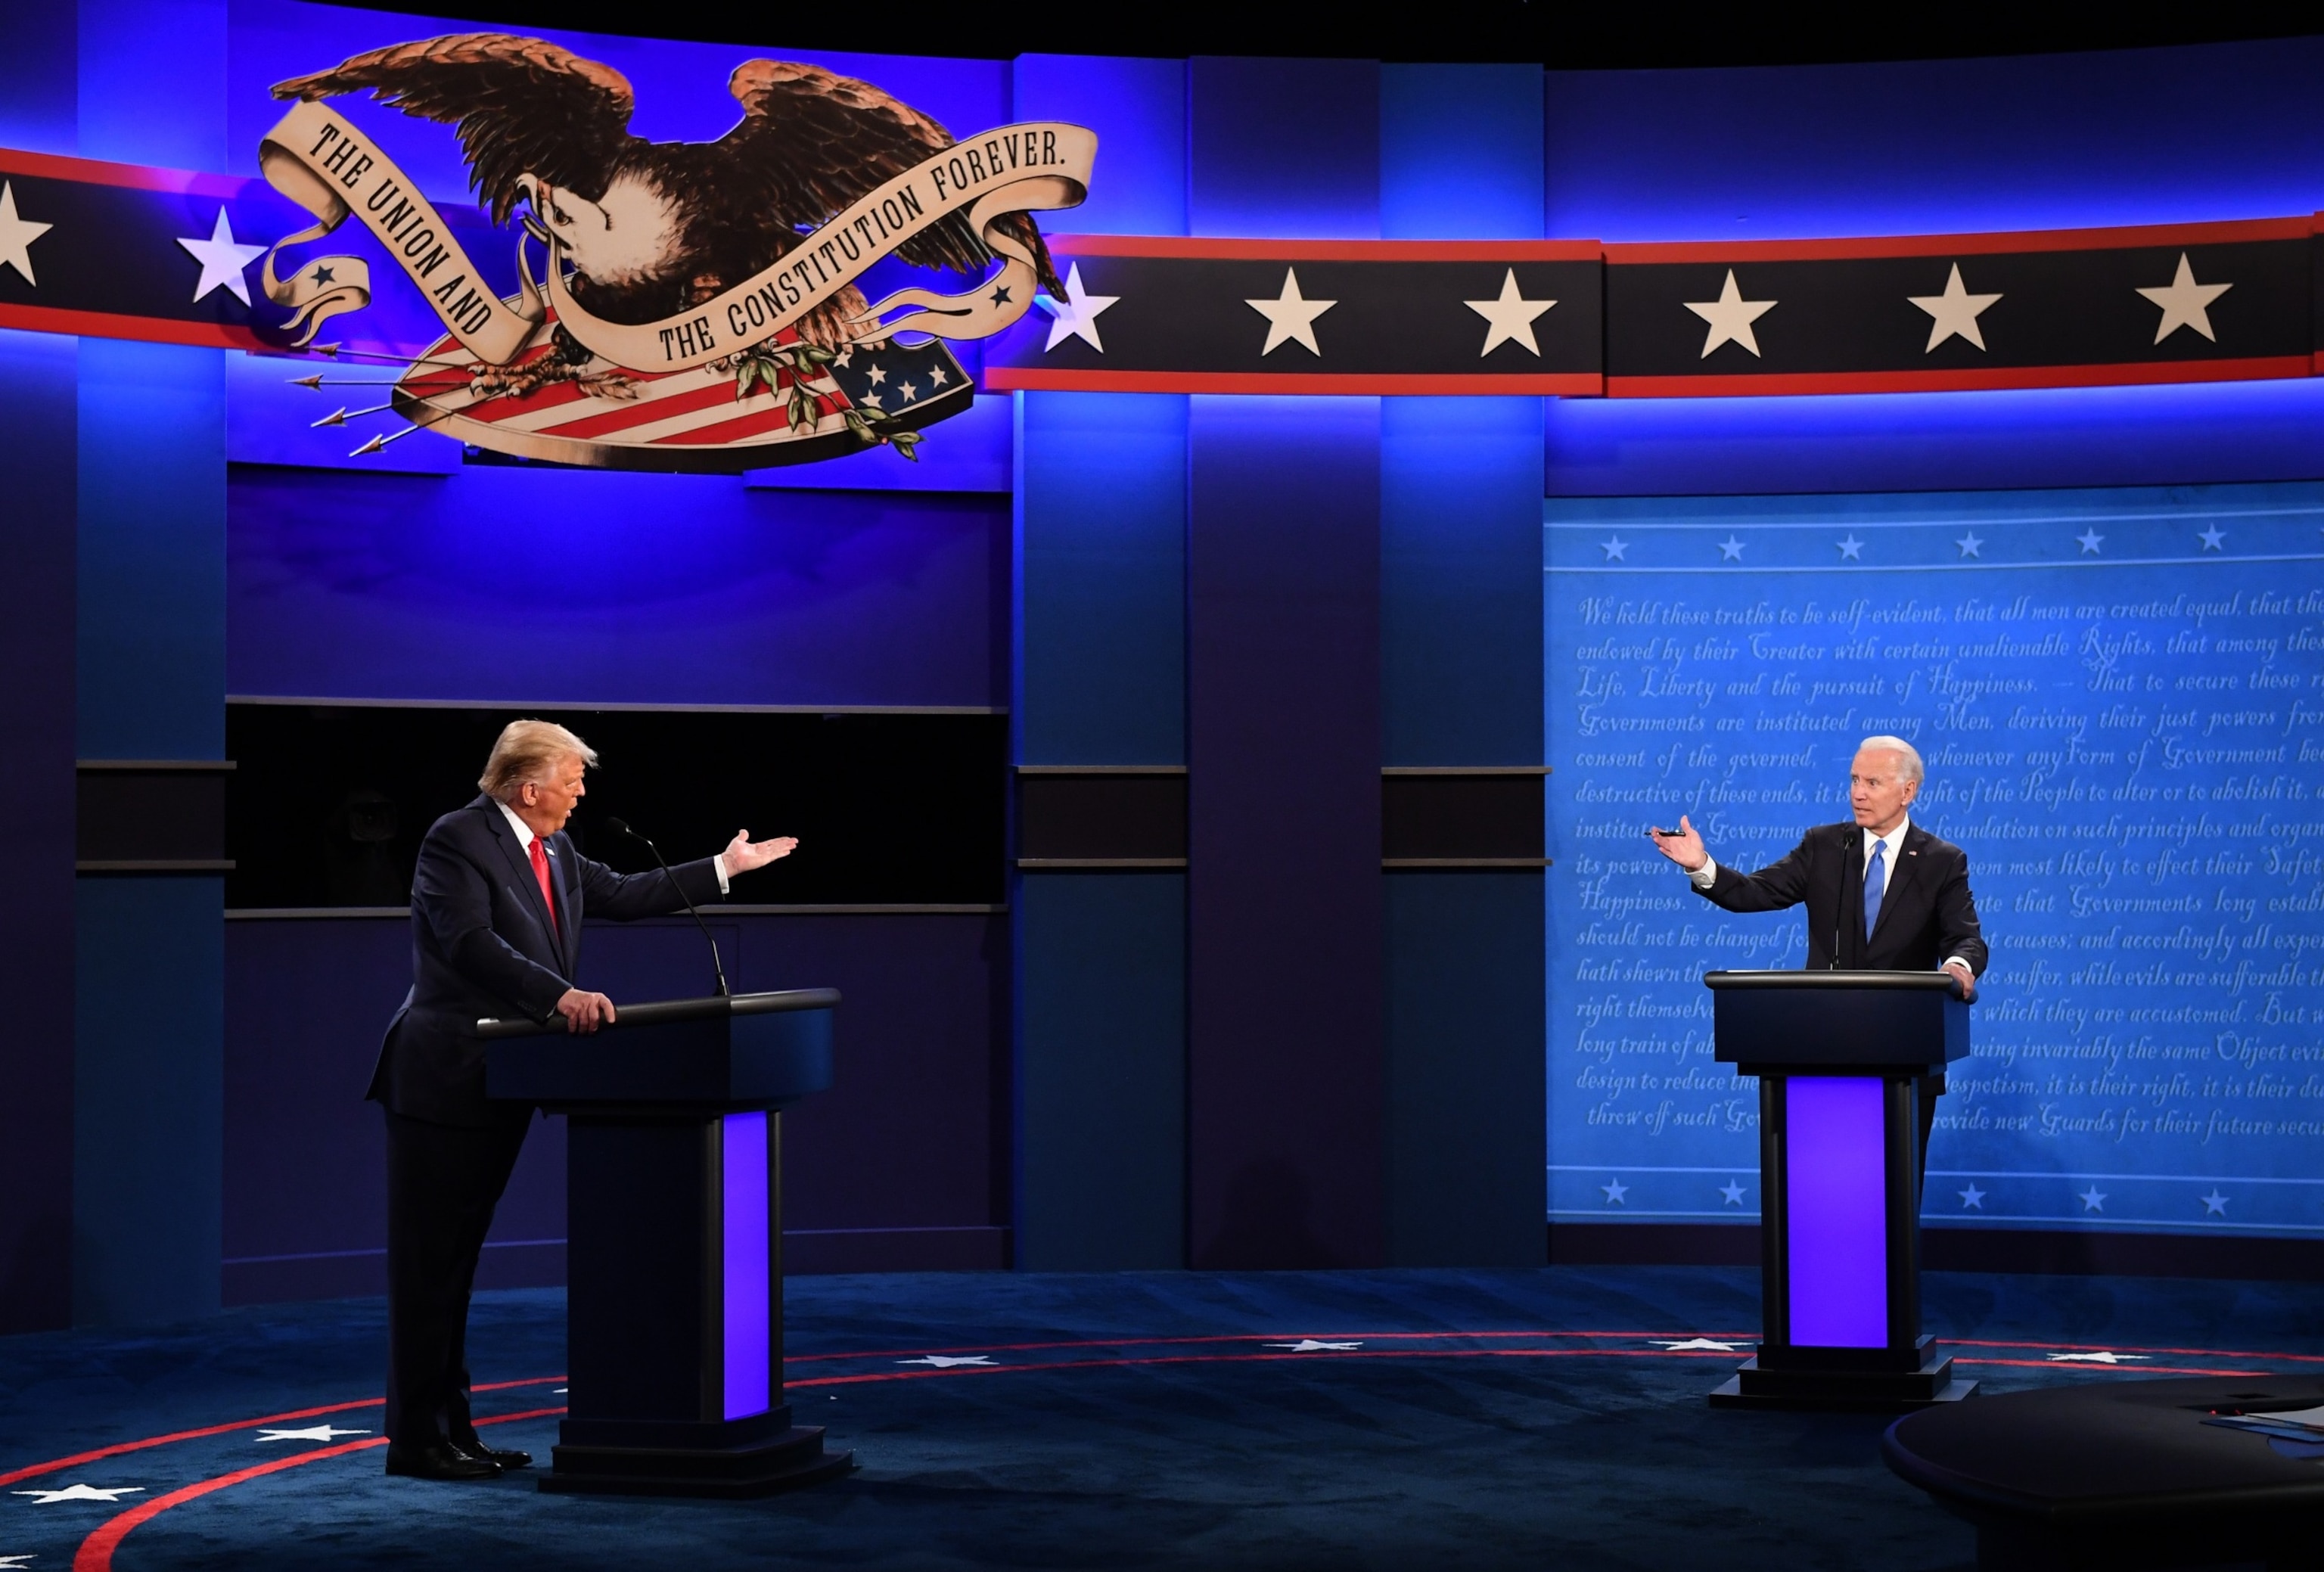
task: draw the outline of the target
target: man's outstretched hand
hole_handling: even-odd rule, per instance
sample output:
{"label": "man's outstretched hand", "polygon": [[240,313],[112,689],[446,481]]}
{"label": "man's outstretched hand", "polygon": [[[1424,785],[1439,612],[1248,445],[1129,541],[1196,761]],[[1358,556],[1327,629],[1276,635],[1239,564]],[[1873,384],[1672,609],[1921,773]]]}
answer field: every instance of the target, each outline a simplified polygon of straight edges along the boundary
{"label": "man's outstretched hand", "polygon": [[1676,832],[1650,828],[1647,833],[1656,848],[1666,857],[1691,874],[1702,868],[1708,860],[1708,853],[1699,835],[1692,829],[1689,818],[1682,815]]}
{"label": "man's outstretched hand", "polygon": [[1975,976],[1966,965],[1956,961],[1950,962],[1941,968],[1960,983],[1963,1001],[1973,1001],[1977,992],[1977,981]]}
{"label": "man's outstretched hand", "polygon": [[748,830],[741,830],[720,855],[727,873],[731,876],[752,871],[790,855],[799,844],[797,837],[784,837],[756,842],[750,841]]}
{"label": "man's outstretched hand", "polygon": [[611,1024],[615,1019],[615,1009],[611,999],[602,994],[569,989],[556,1002],[555,1010],[565,1021],[568,1032],[578,1034],[595,1033],[601,1025]]}

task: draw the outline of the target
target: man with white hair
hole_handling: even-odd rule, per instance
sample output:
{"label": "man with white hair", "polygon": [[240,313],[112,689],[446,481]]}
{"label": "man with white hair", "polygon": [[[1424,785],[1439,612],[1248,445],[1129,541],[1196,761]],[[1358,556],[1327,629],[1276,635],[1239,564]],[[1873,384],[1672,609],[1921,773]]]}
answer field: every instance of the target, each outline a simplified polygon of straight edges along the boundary
{"label": "man with white hair", "polygon": [[[1987,958],[1962,849],[1911,823],[1908,810],[1924,778],[1923,761],[1911,742],[1886,735],[1865,738],[1854,758],[1849,784],[1853,822],[1812,828],[1790,854],[1748,875],[1715,863],[1683,815],[1678,830],[1648,829],[1656,849],[1687,873],[1696,892],[1727,911],[1749,913],[1807,905],[1807,969],[1945,970],[1959,980],[1964,998],[1972,998]],[[1920,1150],[1923,1168],[1935,1098],[1945,1089],[1941,1074],[1922,1079]]]}
{"label": "man with white hair", "polygon": [[731,877],[787,856],[798,844],[789,837],[753,843],[743,830],[717,856],[643,874],[622,875],[580,855],[564,832],[596,754],[565,726],[528,718],[503,728],[484,769],[478,799],[436,821],[420,846],[411,889],[414,985],[388,1028],[367,1096],[384,1105],[387,1130],[390,1370],[385,1419],[388,1474],[439,1480],[487,1478],[531,1462],[525,1453],[491,1448],[476,1435],[469,1408],[464,1337],[469,1297],[482,1246],[535,1108],[488,1098],[479,1019],[522,1017],[586,1034],[616,1020],[612,1000],[575,985],[583,915],[627,920],[673,911],[725,894]]}

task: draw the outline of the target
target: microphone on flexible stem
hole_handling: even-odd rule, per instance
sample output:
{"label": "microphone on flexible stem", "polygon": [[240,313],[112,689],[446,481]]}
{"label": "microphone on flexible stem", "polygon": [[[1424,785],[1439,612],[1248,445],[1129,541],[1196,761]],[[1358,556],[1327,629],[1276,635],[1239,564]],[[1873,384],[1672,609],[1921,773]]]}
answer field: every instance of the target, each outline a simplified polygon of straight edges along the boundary
{"label": "microphone on flexible stem", "polygon": [[711,949],[715,977],[717,996],[730,996],[730,990],[724,974],[718,947],[696,907],[678,883],[657,847],[650,839],[637,832],[622,818],[609,816],[604,822],[612,831],[637,841],[647,847],[701,930]]}

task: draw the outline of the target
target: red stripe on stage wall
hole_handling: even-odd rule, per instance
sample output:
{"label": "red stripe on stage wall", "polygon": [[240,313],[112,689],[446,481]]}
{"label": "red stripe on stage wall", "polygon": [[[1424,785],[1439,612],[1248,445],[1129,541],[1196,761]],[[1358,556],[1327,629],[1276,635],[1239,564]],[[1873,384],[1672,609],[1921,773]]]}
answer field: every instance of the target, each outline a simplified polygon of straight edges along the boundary
{"label": "red stripe on stage wall", "polygon": [[1422,394],[1599,396],[1604,382],[1597,374],[1522,373],[1474,375],[1442,374],[1211,373],[1076,370],[1041,366],[1007,366],[987,364],[982,383],[988,391],[1057,391],[1371,395]]}
{"label": "red stripe on stage wall", "polygon": [[201,347],[255,350],[279,348],[263,342],[250,328],[233,325],[19,304],[0,305],[0,327],[64,335],[76,335]]}
{"label": "red stripe on stage wall", "polygon": [[0,172],[69,181],[228,199],[237,199],[261,182],[255,179],[113,162],[0,147]]}
{"label": "red stripe on stage wall", "polygon": [[[83,1541],[73,1560],[73,1572],[111,1572],[115,1551],[132,1530],[170,1509],[231,1486],[318,1461],[386,1446],[386,1437],[376,1437],[278,1458],[184,1487],[141,1504],[107,1521]],[[568,1410],[557,1407],[475,1419],[476,1427],[562,1415]]]}
{"label": "red stripe on stage wall", "polygon": [[2316,220],[2305,216],[2297,217],[2057,230],[1950,235],[1609,244],[1603,248],[1609,265],[1623,265],[1997,254],[2148,247],[2179,247],[2307,238]]}
{"label": "red stripe on stage wall", "polygon": [[2310,356],[2290,356],[2211,360],[2007,368],[1883,372],[1627,376],[1606,377],[1606,396],[1619,398],[1711,397],[1962,391],[2151,384],[2304,377],[2312,374]]}
{"label": "red stripe on stage wall", "polygon": [[1258,239],[1193,236],[1053,235],[1046,237],[1053,254],[1065,257],[1143,257],[1203,260],[1397,262],[1531,261],[1598,261],[1603,249],[1600,242],[1588,240],[1451,241],[1393,240]]}

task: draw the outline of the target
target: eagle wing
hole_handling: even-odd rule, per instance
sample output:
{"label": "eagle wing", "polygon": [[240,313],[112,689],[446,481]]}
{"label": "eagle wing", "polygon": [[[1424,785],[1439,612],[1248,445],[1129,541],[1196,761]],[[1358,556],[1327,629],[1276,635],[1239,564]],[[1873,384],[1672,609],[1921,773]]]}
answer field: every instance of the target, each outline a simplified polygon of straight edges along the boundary
{"label": "eagle wing", "polygon": [[[717,194],[717,200],[751,202],[762,217],[793,227],[818,226],[867,193],[954,142],[942,124],[868,83],[802,63],[753,59],[734,69],[728,87],[747,113],[716,146],[726,157],[736,190]],[[917,265],[979,275],[993,256],[964,212],[954,211],[898,248],[898,255]],[[1006,215],[1001,225],[1031,249],[1043,282],[1062,294],[1045,243],[1029,216]]]}
{"label": "eagle wing", "polygon": [[335,68],[275,84],[273,97],[310,101],[368,88],[379,101],[408,115],[456,125],[470,169],[472,185],[487,204],[494,223],[505,223],[520,195],[519,177],[529,172],[594,201],[601,199],[616,158],[630,140],[627,128],[634,100],[631,84],[617,70],[538,39],[478,32],[395,45],[353,56]]}

